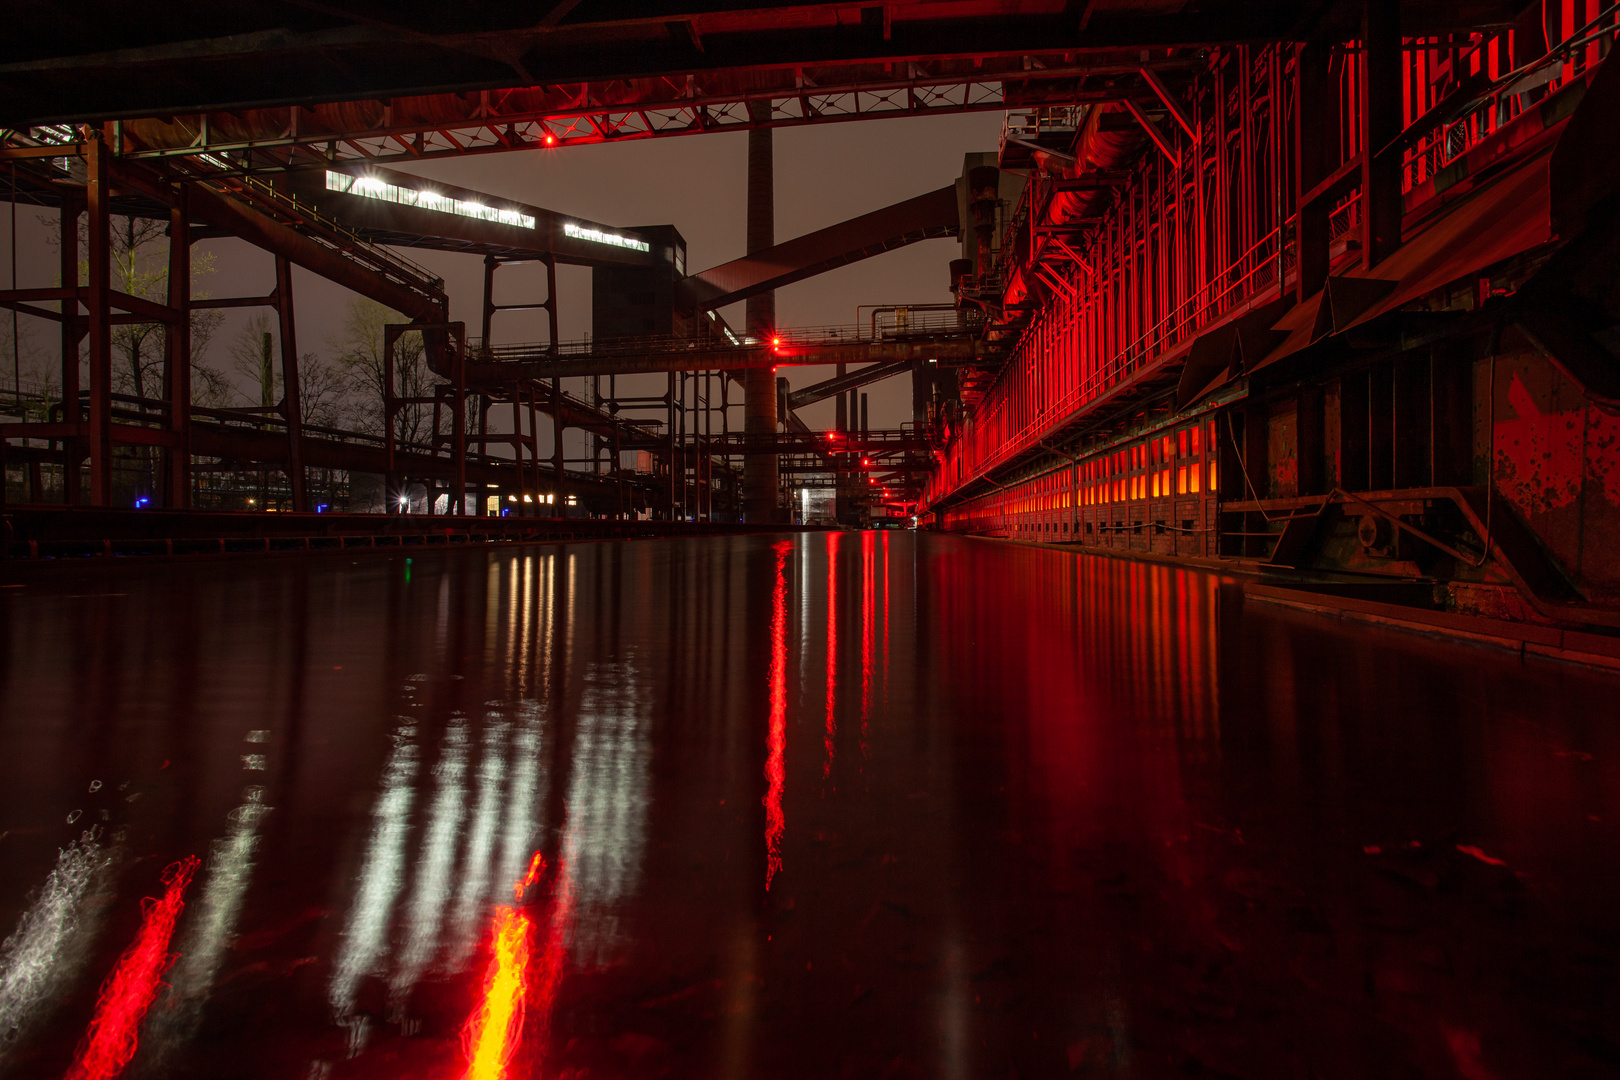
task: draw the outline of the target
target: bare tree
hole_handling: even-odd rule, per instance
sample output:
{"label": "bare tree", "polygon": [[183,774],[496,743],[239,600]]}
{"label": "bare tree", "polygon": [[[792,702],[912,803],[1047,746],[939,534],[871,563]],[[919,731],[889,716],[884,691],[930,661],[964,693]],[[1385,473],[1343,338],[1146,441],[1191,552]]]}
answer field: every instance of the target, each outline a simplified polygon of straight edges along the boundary
{"label": "bare tree", "polygon": [[339,428],[351,410],[352,379],[348,370],[335,360],[307,351],[300,359],[300,400],[302,421],[307,426]]}
{"label": "bare tree", "polygon": [[[113,289],[159,303],[167,303],[168,259],[165,222],[133,216],[113,219],[110,234],[110,275]],[[113,391],[143,398],[160,396],[165,347],[161,323],[132,323],[112,327],[114,357]],[[229,396],[228,382],[205,363],[210,342],[222,323],[225,314],[219,309],[194,309],[190,315],[193,403],[209,406],[223,405]],[[195,290],[196,281],[214,272],[214,255],[192,250],[190,276],[196,298],[206,298],[207,293]],[[77,245],[82,253],[88,246],[88,222],[80,220]],[[78,285],[88,282],[88,262],[81,257],[78,261]],[[47,242],[55,249],[59,241],[54,227]],[[56,222],[42,219],[42,223],[54,226]]]}
{"label": "bare tree", "polygon": [[[354,392],[349,422],[359,430],[374,434],[381,434],[385,396],[384,329],[387,324],[405,322],[406,318],[375,301],[359,297],[351,299],[342,334],[331,343],[336,360],[347,372]],[[431,397],[436,379],[427,365],[420,333],[412,332],[402,335],[395,344],[393,394],[397,397]],[[431,437],[432,412],[431,405],[406,405],[394,415],[394,436],[399,442],[413,445]]]}

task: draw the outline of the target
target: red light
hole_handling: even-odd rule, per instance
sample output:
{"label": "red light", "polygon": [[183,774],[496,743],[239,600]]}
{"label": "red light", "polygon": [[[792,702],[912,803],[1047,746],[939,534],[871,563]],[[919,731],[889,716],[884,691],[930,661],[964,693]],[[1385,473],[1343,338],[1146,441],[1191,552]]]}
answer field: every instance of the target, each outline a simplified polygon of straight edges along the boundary
{"label": "red light", "polygon": [[557,140],[555,135],[548,132],[544,138],[545,145],[550,146],[556,145]]}

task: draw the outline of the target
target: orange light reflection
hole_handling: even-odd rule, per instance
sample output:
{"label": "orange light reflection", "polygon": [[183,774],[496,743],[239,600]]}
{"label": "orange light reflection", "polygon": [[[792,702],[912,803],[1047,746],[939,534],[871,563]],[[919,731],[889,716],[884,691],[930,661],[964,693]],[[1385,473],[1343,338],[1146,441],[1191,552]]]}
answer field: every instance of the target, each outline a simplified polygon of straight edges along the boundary
{"label": "orange light reflection", "polygon": [[479,1005],[462,1030],[468,1064],[466,1080],[502,1080],[521,1040],[526,1001],[526,979],[532,951],[533,921],[528,911],[520,906],[528,889],[539,881],[546,865],[541,852],[534,853],[525,876],[513,885],[514,905],[497,907],[492,924],[492,952]]}
{"label": "orange light reflection", "polygon": [[532,922],[527,912],[517,907],[502,906],[496,909],[493,930],[493,950],[481,1002],[464,1031],[468,1057],[467,1080],[500,1080],[507,1075],[507,1067],[520,1042],[525,1004],[525,975],[529,963]]}

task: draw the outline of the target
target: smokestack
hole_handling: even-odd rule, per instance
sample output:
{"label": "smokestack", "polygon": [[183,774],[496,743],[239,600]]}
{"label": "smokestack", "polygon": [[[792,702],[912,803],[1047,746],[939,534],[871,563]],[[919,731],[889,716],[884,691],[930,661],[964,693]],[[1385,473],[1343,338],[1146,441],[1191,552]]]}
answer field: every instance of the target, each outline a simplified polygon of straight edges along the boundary
{"label": "smokestack", "polygon": [[[746,226],[748,255],[774,246],[774,172],[772,130],[756,126],[749,132],[748,155],[747,216]],[[744,515],[750,523],[777,522],[781,516],[778,509],[779,463],[775,454],[751,454],[744,459]],[[775,435],[778,426],[776,375],[772,368],[748,369],[744,376],[744,428],[748,434]],[[745,331],[757,341],[766,341],[775,329],[774,290],[747,299],[745,310]],[[750,120],[758,126],[770,119],[770,102],[754,102],[749,105]]]}

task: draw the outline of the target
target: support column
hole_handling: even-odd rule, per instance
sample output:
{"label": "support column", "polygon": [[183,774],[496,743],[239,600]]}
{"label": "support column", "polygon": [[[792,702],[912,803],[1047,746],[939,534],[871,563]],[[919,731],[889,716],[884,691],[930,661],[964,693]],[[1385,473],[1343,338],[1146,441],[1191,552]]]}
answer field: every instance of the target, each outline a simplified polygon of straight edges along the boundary
{"label": "support column", "polygon": [[189,257],[190,242],[186,188],[183,184],[176,187],[176,201],[170,212],[169,238],[168,305],[175,313],[175,320],[166,326],[166,355],[164,384],[168,407],[169,429],[177,441],[167,452],[165,507],[184,510],[191,505],[191,457],[190,302]]}
{"label": "support column", "polygon": [[[748,135],[747,251],[751,255],[774,245],[774,178],[772,130],[755,126]],[[779,462],[775,454],[753,453],[744,458],[744,509],[746,520],[752,523],[778,522],[781,516],[778,508]],[[744,396],[745,432],[750,435],[774,436],[778,425],[775,368],[749,368],[744,375]],[[775,329],[774,290],[747,299],[745,310],[745,333],[757,340],[767,339]],[[749,105],[750,120],[757,125],[770,120],[770,102],[756,102]]]}
{"label": "support column", "polygon": [[[78,298],[62,300],[61,345],[61,366],[63,421],[72,424],[82,423],[84,418],[80,406],[80,342],[85,330]],[[75,289],[79,286],[79,249],[78,222],[85,205],[73,189],[64,189],[59,218],[60,286]],[[63,477],[64,501],[69,505],[79,505],[82,501],[79,465],[83,455],[83,441],[76,437],[63,439]]]}
{"label": "support column", "polygon": [[[563,407],[559,378],[553,378],[550,385],[551,395],[553,430],[553,464],[554,478],[553,505],[558,506],[555,500],[561,498],[565,475],[564,440]],[[557,516],[555,510],[552,516]]]}
{"label": "support column", "polygon": [[1366,50],[1361,113],[1363,156],[1362,184],[1363,198],[1363,247],[1366,267],[1374,267],[1400,246],[1403,208],[1401,189],[1401,156],[1398,150],[1379,153],[1402,134],[1402,48],[1397,0],[1364,0],[1362,38]]}
{"label": "support column", "polygon": [[90,464],[91,505],[110,506],[112,501],[111,378],[110,265],[110,228],[108,170],[109,152],[99,131],[94,131],[86,141],[88,232],[88,276],[87,289],[90,399],[88,436]]}
{"label": "support column", "polygon": [[467,473],[468,433],[467,428],[466,349],[465,326],[458,331],[454,355],[454,399],[455,414],[452,426],[452,451],[455,456],[455,493],[452,503],[446,507],[450,515],[465,516],[468,484]]}
{"label": "support column", "polygon": [[280,407],[285,422],[289,444],[288,470],[293,510],[300,513],[308,510],[305,489],[305,478],[302,460],[302,423],[300,382],[296,343],[292,281],[292,263],[279,255],[276,259],[277,294],[283,385],[283,397]]}

